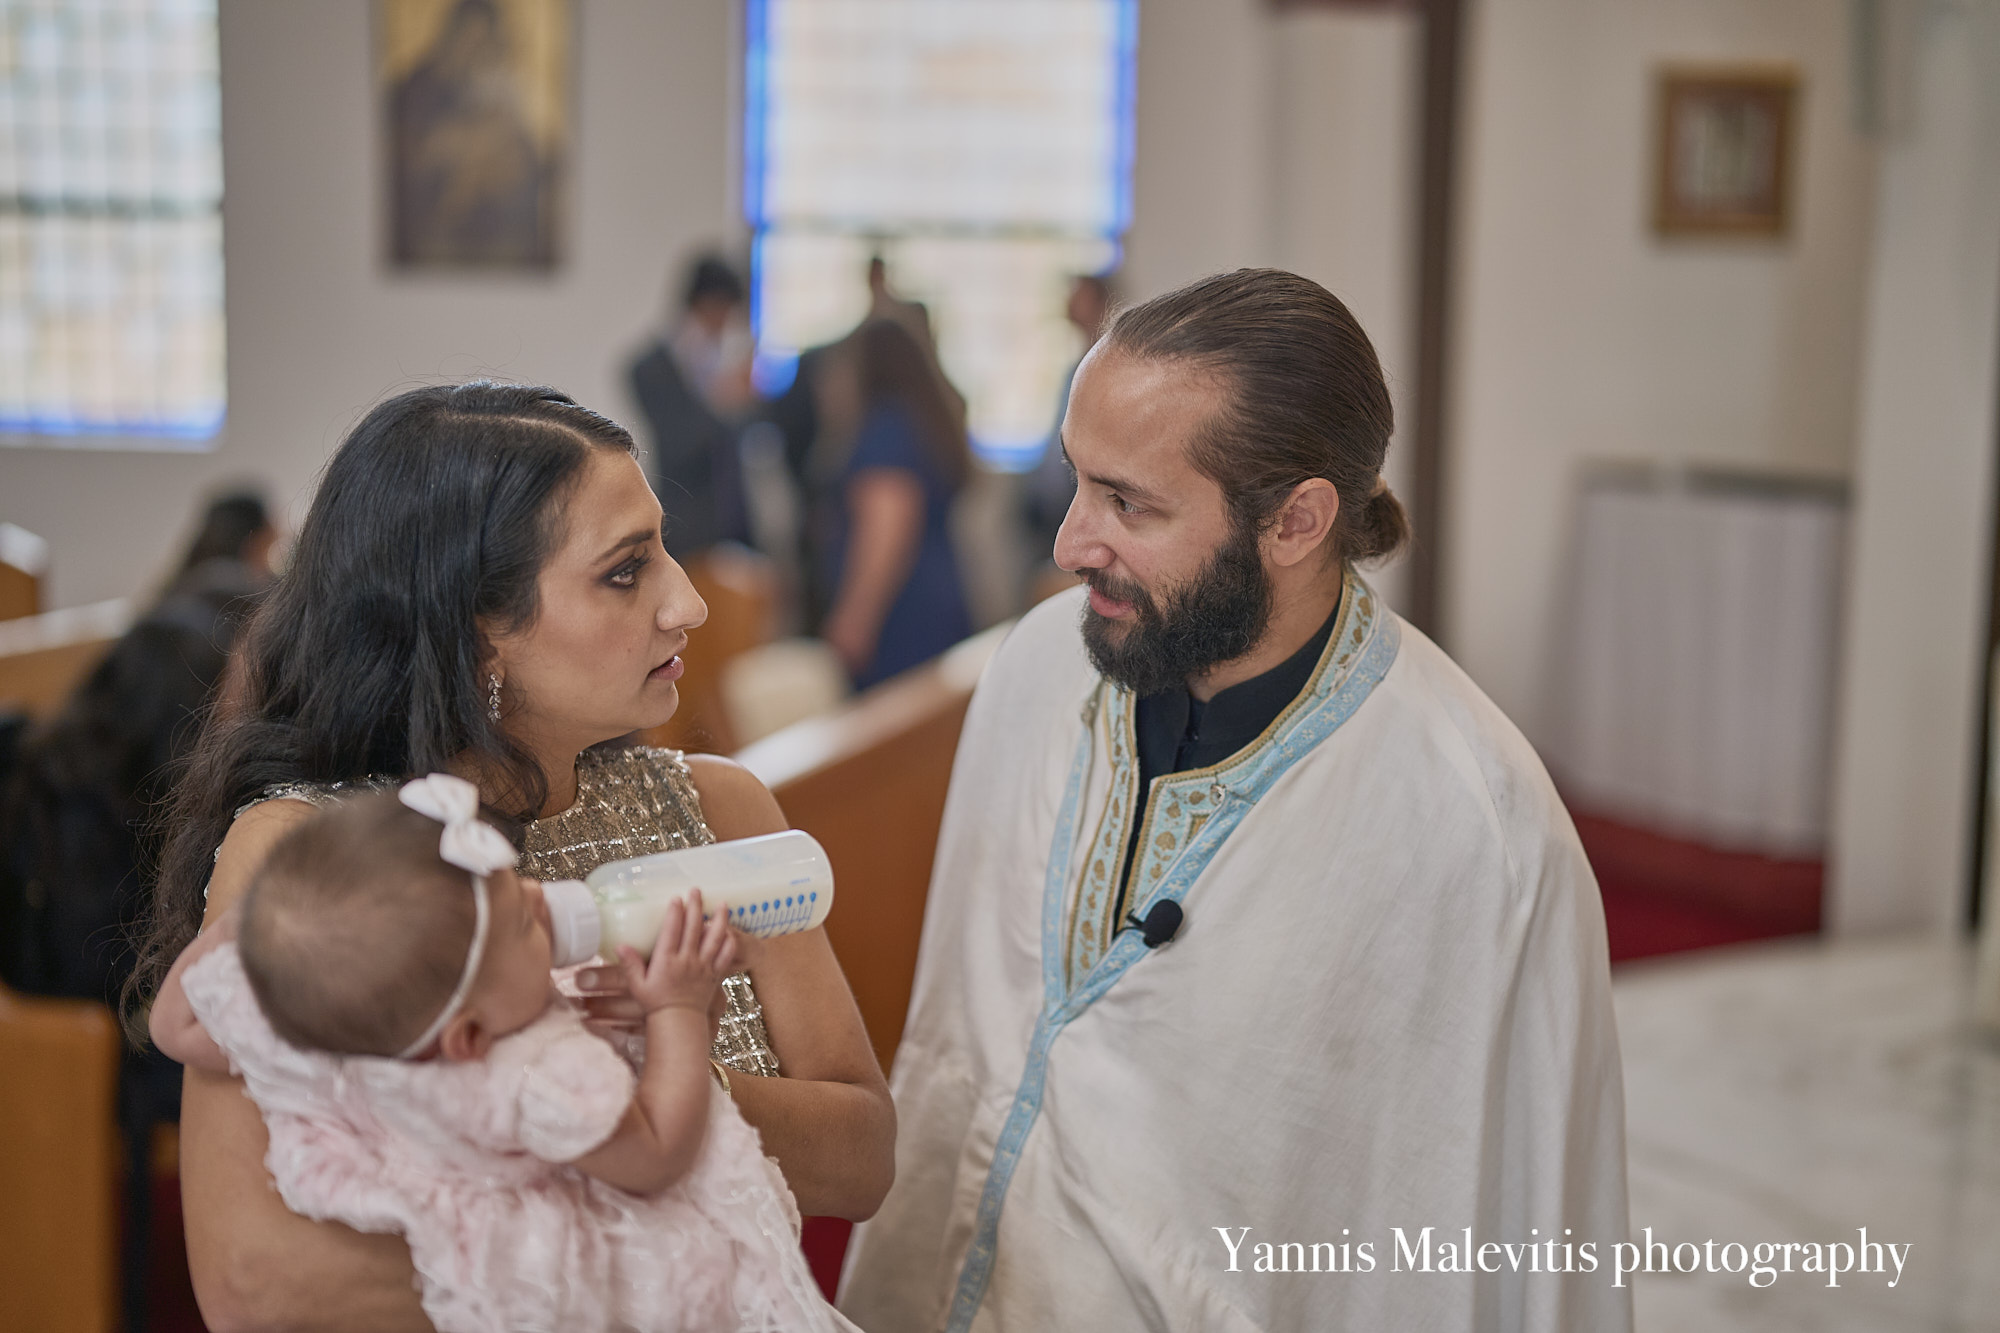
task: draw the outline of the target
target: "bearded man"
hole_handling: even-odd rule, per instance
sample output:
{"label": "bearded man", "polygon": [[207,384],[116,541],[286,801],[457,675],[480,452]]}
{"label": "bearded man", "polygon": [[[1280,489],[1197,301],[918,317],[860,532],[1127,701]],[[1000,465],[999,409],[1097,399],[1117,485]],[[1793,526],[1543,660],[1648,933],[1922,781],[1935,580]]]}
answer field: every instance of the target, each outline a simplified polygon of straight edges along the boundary
{"label": "bearded man", "polygon": [[1401,507],[1380,479],[1392,408],[1372,346],[1345,307],[1317,284],[1276,270],[1246,270],[1202,281],[1124,312],[1079,369],[1061,437],[1079,481],[1054,554],[1088,586],[1031,611],[988,667],[967,717],[947,804],[910,1017],[895,1064],[899,1178],[881,1213],[855,1236],[841,1306],[870,1333],[940,1330],[1567,1330],[1614,1333],[1630,1328],[1629,1292],[1614,1284],[1612,1245],[1627,1237],[1622,1096],[1601,905],[1574,830],[1536,756],[1515,729],[1442,652],[1380,602],[1355,565],[1391,554],[1407,537]]}

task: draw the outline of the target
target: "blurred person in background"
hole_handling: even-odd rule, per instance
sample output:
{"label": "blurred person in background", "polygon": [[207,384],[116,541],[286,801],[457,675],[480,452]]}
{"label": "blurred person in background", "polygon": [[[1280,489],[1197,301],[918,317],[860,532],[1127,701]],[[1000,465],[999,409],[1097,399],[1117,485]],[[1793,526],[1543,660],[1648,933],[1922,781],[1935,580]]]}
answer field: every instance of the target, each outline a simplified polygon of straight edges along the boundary
{"label": "blurred person in background", "polygon": [[860,421],[836,489],[837,506],[824,568],[834,596],[820,630],[862,689],[928,659],[971,634],[971,619],[948,529],[950,506],[973,466],[961,412],[946,395],[933,361],[902,321],[871,319],[851,336],[852,374]]}
{"label": "blurred person in background", "polygon": [[910,333],[923,353],[945,402],[963,429],[967,414],[966,400],[945,373],[938,356],[936,337],[929,309],[923,302],[910,300],[897,295],[890,286],[886,260],[880,254],[870,256],[866,272],[866,279],[870,294],[869,314],[855,331],[856,336],[873,320],[886,319],[900,324]]}
{"label": "blurred person in background", "polygon": [[629,377],[634,397],[651,430],[654,487],[669,516],[667,550],[680,561],[723,540],[742,540],[747,534],[741,467],[737,449],[740,427],[757,402],[751,379],[752,345],[746,317],[746,284],[733,267],[716,254],[695,259],[687,274],[681,308],[670,330],[653,340],[630,366]]}
{"label": "blurred person in background", "polygon": [[839,593],[839,571],[829,565],[829,556],[840,547],[844,528],[850,458],[869,407],[859,389],[862,334],[873,322],[884,321],[901,327],[919,349],[937,399],[944,404],[958,434],[965,433],[966,403],[939,363],[928,309],[923,303],[898,296],[890,285],[887,263],[879,253],[870,256],[863,274],[869,295],[868,312],[859,324],[836,340],[805,349],[799,356],[792,383],[769,403],[763,415],[782,435],[784,460],[805,518],[804,565],[800,575],[804,624],[815,633],[823,625]]}
{"label": "blurred person in background", "polygon": [[115,1001],[133,961],[126,935],[145,896],[144,879],[154,852],[148,822],[202,710],[221,679],[238,628],[272,579],[270,555],[278,537],[261,495],[237,490],[210,502],[162,597],[115,644],[48,723],[27,731],[0,787],[0,865],[5,890],[0,909],[0,973],[15,988],[34,994]]}
{"label": "blurred person in background", "polygon": [[1056,578],[1049,592],[1069,586],[1074,580],[1054,568],[1051,557],[1055,538],[1076,491],[1075,478],[1062,452],[1060,429],[1078,365],[1103,334],[1114,302],[1109,275],[1078,275],[1072,280],[1065,313],[1082,338],[1082,347],[1064,378],[1052,430],[1040,460],[1025,478],[1022,495],[1023,517],[1029,532],[1032,552],[1041,573],[1053,573]]}
{"label": "blurred person in background", "polygon": [[281,534],[270,519],[267,502],[259,492],[245,489],[220,494],[208,504],[187,551],[172,575],[162,599],[162,605],[179,597],[192,597],[196,603],[226,603],[261,592],[274,578],[273,555]]}
{"label": "blurred person in background", "polygon": [[[117,641],[51,720],[27,731],[0,787],[0,980],[26,994],[94,1001],[114,1006],[136,962],[132,939],[150,894],[160,837],[152,821],[225,671],[236,632],[271,579],[269,556],[278,536],[260,496],[238,491],[211,502],[163,598]],[[127,1156],[126,1301],[130,1328],[144,1301],[150,1204],[150,1142],[154,1126],[179,1120],[181,1068],[156,1050],[126,1049],[119,1073],[118,1118]]]}

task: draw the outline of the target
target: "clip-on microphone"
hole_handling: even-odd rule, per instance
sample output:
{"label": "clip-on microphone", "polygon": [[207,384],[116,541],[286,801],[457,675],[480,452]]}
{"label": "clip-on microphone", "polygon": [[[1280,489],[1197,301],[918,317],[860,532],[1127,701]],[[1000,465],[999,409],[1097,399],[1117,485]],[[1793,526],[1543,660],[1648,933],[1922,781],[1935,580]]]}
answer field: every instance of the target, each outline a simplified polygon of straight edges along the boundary
{"label": "clip-on microphone", "polygon": [[1150,949],[1156,948],[1174,939],[1183,921],[1183,913],[1179,904],[1171,900],[1163,899],[1155,903],[1143,921],[1135,914],[1128,914],[1127,921],[1130,927],[1140,929],[1144,946]]}

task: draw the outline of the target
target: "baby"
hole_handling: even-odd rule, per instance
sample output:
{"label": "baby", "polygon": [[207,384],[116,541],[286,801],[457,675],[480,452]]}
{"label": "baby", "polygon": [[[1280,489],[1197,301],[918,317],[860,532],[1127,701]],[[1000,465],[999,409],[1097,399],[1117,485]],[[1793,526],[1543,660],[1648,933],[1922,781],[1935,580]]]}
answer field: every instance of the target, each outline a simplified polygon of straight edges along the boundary
{"label": "baby", "polygon": [[268,1169],[293,1212],[408,1240],[426,1313],[440,1330],[828,1330],[852,1328],[821,1299],[796,1242],[798,1219],[789,1191],[749,1126],[710,1076],[711,1001],[751,942],[729,928],[723,913],[704,923],[699,894],[669,907],[650,960],[625,947],[619,960],[633,997],[644,1007],[648,1057],[638,1077],[551,987],[549,928],[538,884],[514,874],[515,849],[477,814],[477,790],[458,778],[437,774],[390,793],[359,796],[314,816],[275,845],[242,902],[177,959],[151,1015],[154,1042],[184,1064],[241,1074],[269,1129]]}

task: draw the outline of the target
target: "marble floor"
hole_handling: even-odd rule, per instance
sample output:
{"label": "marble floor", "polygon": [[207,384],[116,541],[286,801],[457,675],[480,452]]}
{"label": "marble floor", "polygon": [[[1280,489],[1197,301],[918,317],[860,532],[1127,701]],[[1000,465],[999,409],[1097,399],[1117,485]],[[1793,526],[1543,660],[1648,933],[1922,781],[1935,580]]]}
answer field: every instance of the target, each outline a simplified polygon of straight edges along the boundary
{"label": "marble floor", "polygon": [[1823,1274],[1778,1273],[1773,1284],[1756,1290],[1743,1273],[1639,1274],[1634,1280],[1637,1333],[1883,1333],[2000,1330],[2000,1043],[1974,1032],[1968,1019],[1971,949],[1930,941],[1839,943],[1813,941],[1739,947],[1621,967],[1614,978],[1625,1064],[1633,1235],[1673,1244],[1856,1243],[1858,1234],[1910,1247],[1902,1276],[1848,1274],[1831,1290]]}

